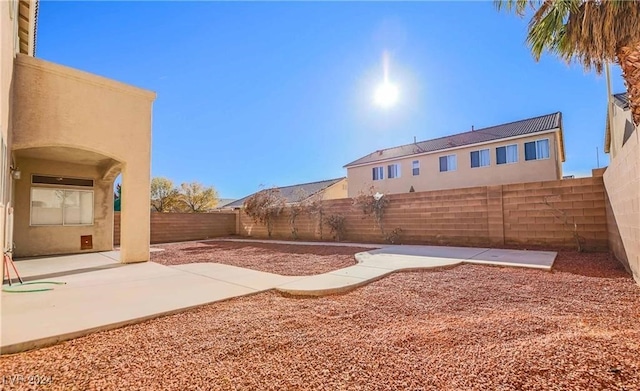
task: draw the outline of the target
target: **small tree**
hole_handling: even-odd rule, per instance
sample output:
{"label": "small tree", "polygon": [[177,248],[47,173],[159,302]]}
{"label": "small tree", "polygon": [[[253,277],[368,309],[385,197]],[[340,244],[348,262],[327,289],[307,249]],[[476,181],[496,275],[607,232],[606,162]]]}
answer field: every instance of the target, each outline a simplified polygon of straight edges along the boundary
{"label": "small tree", "polygon": [[256,223],[262,224],[266,226],[269,238],[271,237],[274,220],[283,212],[285,205],[285,201],[278,188],[270,188],[258,192],[251,196],[244,202],[243,209],[246,214]]}
{"label": "small tree", "polygon": [[156,177],[151,180],[151,206],[158,212],[170,212],[175,210],[179,202],[179,191],[174,186],[171,180],[163,177]]}
{"label": "small tree", "polygon": [[190,213],[200,213],[209,211],[217,205],[219,199],[217,191],[212,187],[206,187],[198,182],[193,182],[189,183],[182,183],[180,191],[180,202],[183,208]]}

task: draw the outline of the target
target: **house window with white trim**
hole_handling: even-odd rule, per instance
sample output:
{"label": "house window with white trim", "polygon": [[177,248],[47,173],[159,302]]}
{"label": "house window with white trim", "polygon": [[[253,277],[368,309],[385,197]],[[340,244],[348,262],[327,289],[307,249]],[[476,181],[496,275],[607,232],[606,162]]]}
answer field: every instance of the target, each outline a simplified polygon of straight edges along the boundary
{"label": "house window with white trim", "polygon": [[550,155],[549,148],[549,139],[543,139],[530,142],[526,142],[524,145],[525,149],[525,161],[547,159],[549,159]]}
{"label": "house window with white trim", "polygon": [[51,188],[31,187],[31,218],[30,225],[35,226],[93,225],[93,220],[94,206],[93,202],[94,192],[87,190],[69,190],[57,188]]}
{"label": "house window with white trim", "polygon": [[373,167],[372,170],[372,179],[375,181],[384,179],[384,167],[380,166],[381,167]]}
{"label": "house window with white trim", "polygon": [[418,176],[420,173],[420,164],[419,160],[414,160],[412,163],[412,175],[414,176]]}
{"label": "house window with white trim", "polygon": [[389,179],[398,178],[401,176],[400,164],[396,164],[398,163],[394,164],[388,165],[388,177]]}
{"label": "house window with white trim", "polygon": [[484,150],[473,151],[470,153],[471,163],[471,168],[484,167],[490,165],[490,153],[489,149],[482,149]]}
{"label": "house window with white trim", "polygon": [[440,172],[455,171],[457,168],[457,159],[456,155],[448,155],[446,156],[441,156],[439,159],[440,168]]}
{"label": "house window with white trim", "polygon": [[517,144],[512,144],[514,145],[509,145],[496,148],[496,164],[500,165],[503,164],[515,163],[518,162],[518,153]]}

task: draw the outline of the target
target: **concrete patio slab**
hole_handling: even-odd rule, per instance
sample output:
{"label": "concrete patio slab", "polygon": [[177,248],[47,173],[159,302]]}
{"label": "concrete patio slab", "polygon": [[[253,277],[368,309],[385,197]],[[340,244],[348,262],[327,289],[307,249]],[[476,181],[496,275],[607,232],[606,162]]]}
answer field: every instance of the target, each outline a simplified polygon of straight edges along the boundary
{"label": "concrete patio slab", "polygon": [[212,263],[194,263],[190,264],[171,266],[172,268],[218,280],[224,281],[257,290],[266,290],[271,289],[275,286],[288,283],[305,277],[303,276],[287,276],[252,270],[224,264]]}
{"label": "concrete patio slab", "polygon": [[452,247],[436,246],[402,245],[393,245],[374,250],[366,251],[371,254],[383,254],[392,257],[395,255],[422,257],[449,258],[454,259],[468,259],[483,253],[489,250],[489,248]]}
{"label": "concrete patio slab", "polygon": [[294,295],[309,296],[320,296],[341,293],[370,282],[368,279],[326,273],[318,275],[306,277],[281,285],[275,287],[276,290]]}
{"label": "concrete patio slab", "polygon": [[399,270],[422,269],[449,266],[454,266],[462,263],[462,259],[450,258],[443,258],[423,256],[405,255],[390,254],[382,253],[378,254],[360,253],[355,256],[360,264],[373,268],[377,268],[394,271]]}
{"label": "concrete patio slab", "polygon": [[486,264],[505,266],[516,266],[543,269],[544,270],[551,270],[557,254],[556,252],[542,251],[531,251],[499,249],[491,249],[487,251],[476,255],[471,258],[466,260],[467,263]]}
{"label": "concrete patio slab", "polygon": [[254,293],[255,289],[204,277],[149,262],[148,263],[127,265],[118,268],[71,275],[67,278],[55,278],[68,283],[51,291],[32,293],[2,293],[2,323],[0,352],[4,354],[22,351],[85,335],[95,331],[110,329],[213,302]]}
{"label": "concrete patio slab", "polygon": [[[111,329],[213,302],[273,289],[295,295],[318,296],[345,292],[400,270],[424,269],[468,263],[524,267],[551,270],[556,252],[506,250],[479,248],[453,248],[433,246],[378,246],[356,255],[357,265],[314,276],[284,276],[215,263],[197,263],[169,267],[150,262],[134,264],[119,264],[119,252],[93,253],[15,261],[20,275],[40,281],[60,281],[67,285],[56,285],[52,291],[28,293],[1,293],[1,311],[0,353],[7,354],[44,346],[97,331]],[[326,245],[310,241],[308,245]],[[288,244],[301,244],[298,242],[282,242]]]}
{"label": "concrete patio slab", "polygon": [[363,279],[373,279],[381,277],[386,275],[392,272],[393,270],[367,266],[363,264],[360,264],[341,269],[334,271],[328,273],[333,275],[349,277],[353,277]]}
{"label": "concrete patio slab", "polygon": [[28,280],[42,276],[43,278],[50,277],[57,274],[69,272],[89,271],[104,268],[112,267],[120,265],[119,258],[119,252],[113,251],[108,252],[102,252],[81,254],[33,258],[15,260],[16,266],[22,278]]}

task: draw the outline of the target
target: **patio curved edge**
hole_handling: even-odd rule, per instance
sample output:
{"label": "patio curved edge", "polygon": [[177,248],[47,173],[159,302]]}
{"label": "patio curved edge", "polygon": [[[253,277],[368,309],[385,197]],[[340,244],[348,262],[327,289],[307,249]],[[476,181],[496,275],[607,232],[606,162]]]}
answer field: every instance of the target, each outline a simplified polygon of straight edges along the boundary
{"label": "patio curved edge", "polygon": [[356,253],[357,264],[349,267],[318,275],[301,278],[275,287],[276,291],[296,296],[321,296],[345,293],[352,290],[378,280],[398,271],[413,271],[456,266],[462,263],[460,260],[441,258],[418,259],[414,257],[398,256],[390,258],[385,254],[372,254],[368,252]]}
{"label": "patio curved edge", "polygon": [[368,284],[377,280],[381,279],[394,272],[395,271],[390,271],[378,277],[366,280],[362,280],[346,284],[340,286],[321,288],[309,288],[301,287],[301,288],[281,286],[273,288],[278,292],[293,296],[302,296],[317,297],[334,295],[346,293],[357,288]]}

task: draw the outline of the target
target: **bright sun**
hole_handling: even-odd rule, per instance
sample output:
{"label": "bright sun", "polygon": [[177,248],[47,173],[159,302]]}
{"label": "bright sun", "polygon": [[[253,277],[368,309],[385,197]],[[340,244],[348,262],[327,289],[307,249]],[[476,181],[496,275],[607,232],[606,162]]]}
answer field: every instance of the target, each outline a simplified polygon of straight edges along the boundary
{"label": "bright sun", "polygon": [[375,103],[383,108],[387,108],[393,106],[397,102],[399,93],[397,86],[387,81],[385,81],[378,86],[375,92],[374,99]]}
{"label": "bright sun", "polygon": [[384,80],[377,88],[374,95],[374,102],[379,106],[384,108],[388,108],[392,106],[397,102],[399,95],[399,90],[397,86],[389,81],[389,56],[386,51],[383,55],[383,62]]}

